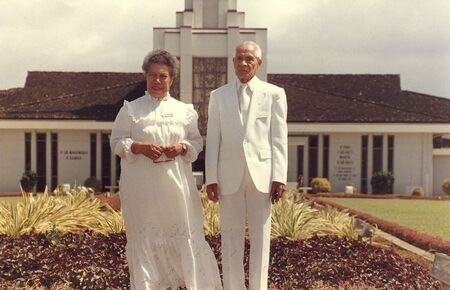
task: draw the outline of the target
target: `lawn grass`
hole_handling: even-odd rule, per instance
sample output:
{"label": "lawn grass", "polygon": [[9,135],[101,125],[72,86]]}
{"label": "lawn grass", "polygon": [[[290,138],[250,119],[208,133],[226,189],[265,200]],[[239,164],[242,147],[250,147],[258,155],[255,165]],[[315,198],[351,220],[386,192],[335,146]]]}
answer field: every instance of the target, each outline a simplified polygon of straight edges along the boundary
{"label": "lawn grass", "polygon": [[390,199],[342,198],[326,198],[326,199],[355,210],[360,211],[385,220],[397,223],[403,226],[417,231],[426,233],[446,239],[450,241],[450,201],[424,200]]}
{"label": "lawn grass", "polygon": [[15,204],[22,200],[22,196],[10,196],[6,197],[0,197],[0,203],[7,203],[11,202]]}

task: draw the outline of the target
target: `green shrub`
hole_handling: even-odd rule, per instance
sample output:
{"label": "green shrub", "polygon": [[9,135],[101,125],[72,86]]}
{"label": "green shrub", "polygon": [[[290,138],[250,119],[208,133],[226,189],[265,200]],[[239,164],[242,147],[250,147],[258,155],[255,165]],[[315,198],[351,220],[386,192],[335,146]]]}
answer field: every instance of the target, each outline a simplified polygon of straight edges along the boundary
{"label": "green shrub", "polygon": [[320,177],[316,177],[312,179],[311,183],[312,191],[313,193],[326,192],[330,192],[331,190],[331,184],[328,180],[328,179]]}
{"label": "green shrub", "polygon": [[387,172],[381,171],[376,173],[372,176],[371,180],[372,192],[375,194],[386,194],[393,193],[394,176],[391,172]]}
{"label": "green shrub", "polygon": [[38,180],[37,175],[34,171],[31,171],[29,170],[24,172],[20,181],[20,184],[24,192],[32,192],[34,187],[36,186]]}
{"label": "green shrub", "polygon": [[447,179],[444,179],[442,186],[442,190],[448,195],[450,195],[450,178],[445,178]]}
{"label": "green shrub", "polygon": [[84,186],[90,188],[91,188],[96,192],[102,192],[102,184],[101,180],[100,180],[93,176],[89,177],[84,181]]}
{"label": "green shrub", "polygon": [[421,187],[418,187],[414,188],[411,194],[413,196],[425,196],[425,192],[423,188]]}

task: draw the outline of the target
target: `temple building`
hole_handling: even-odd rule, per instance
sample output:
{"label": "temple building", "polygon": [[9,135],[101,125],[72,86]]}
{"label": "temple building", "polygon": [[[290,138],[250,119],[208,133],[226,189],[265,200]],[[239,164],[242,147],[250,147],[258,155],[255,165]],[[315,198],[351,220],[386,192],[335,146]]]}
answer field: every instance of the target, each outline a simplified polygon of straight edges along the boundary
{"label": "temple building", "polygon": [[[450,175],[450,99],[402,90],[399,75],[367,74],[272,74],[267,72],[267,28],[245,28],[245,13],[237,11],[237,0],[185,0],[185,10],[176,13],[176,27],[153,27],[153,48],[163,48],[180,58],[180,79],[172,87],[171,95],[187,103],[192,103],[199,114],[199,129],[203,136],[206,132],[209,92],[235,78],[232,60],[236,45],[245,40],[252,40],[261,45],[263,64],[258,73],[258,77],[285,88],[288,100],[289,157],[288,181],[292,187],[302,175],[306,186],[313,177],[321,176],[330,179],[333,192],[342,192],[348,184],[356,185],[359,192],[372,192],[370,181],[374,173],[381,171],[391,171],[395,177],[394,193],[409,194],[416,187],[422,187],[427,195],[442,194],[441,183]],[[0,191],[19,191],[19,181],[24,171],[32,170],[38,173],[38,192],[47,185],[51,190],[60,183],[81,184],[92,175],[101,180],[104,187],[117,185],[120,174],[120,163],[118,157],[112,155],[109,146],[109,137],[115,116],[125,100],[133,100],[143,95],[145,90],[145,81],[143,73],[67,72],[30,71],[27,76],[24,87],[0,91]],[[205,154],[201,154],[199,160],[193,165],[198,183],[202,183]]]}

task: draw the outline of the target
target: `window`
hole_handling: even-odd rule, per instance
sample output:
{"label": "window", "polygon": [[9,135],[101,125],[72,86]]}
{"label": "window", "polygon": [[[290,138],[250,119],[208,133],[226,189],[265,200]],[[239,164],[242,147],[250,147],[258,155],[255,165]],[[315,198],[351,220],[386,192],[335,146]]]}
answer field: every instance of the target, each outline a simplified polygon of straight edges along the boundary
{"label": "window", "polygon": [[53,189],[57,186],[58,182],[58,136],[56,133],[52,133],[51,136],[51,183],[50,188]]}
{"label": "window", "polygon": [[95,133],[91,133],[90,136],[90,176],[92,177],[96,177],[96,173],[97,153],[97,134]]}
{"label": "window", "polygon": [[389,135],[388,138],[388,162],[387,167],[389,172],[393,173],[394,171],[394,137],[393,135]]}
{"label": "window", "polygon": [[207,115],[209,96],[210,92],[220,86],[226,84],[227,80],[227,58],[193,58],[193,93],[192,102],[199,116],[198,123],[200,133],[204,136],[206,135]]}
{"label": "window", "polygon": [[300,145],[298,146],[297,147],[297,161],[298,159],[297,168],[297,177],[298,179],[301,175],[302,177],[303,184],[300,186],[305,186],[304,181],[304,145]]}
{"label": "window", "polygon": [[373,173],[375,173],[383,170],[383,136],[381,135],[374,135],[373,138]]}
{"label": "window", "polygon": [[121,170],[121,158],[119,156],[115,155],[113,156],[115,156],[116,168],[115,167],[116,171],[116,180],[117,180],[116,182],[117,184],[120,178]]}
{"label": "window", "polygon": [[367,169],[368,149],[368,138],[367,134],[362,136],[361,145],[361,193],[367,193],[368,191]]}
{"label": "window", "polygon": [[105,186],[107,186],[111,185],[111,174],[110,170],[111,164],[111,153],[110,149],[109,140],[110,135],[105,133],[102,133],[101,140],[102,144],[102,154],[101,152],[102,160],[101,158],[102,164],[102,182],[103,190],[105,190]]}
{"label": "window", "polygon": [[31,169],[31,133],[25,133],[25,171],[30,171]]}
{"label": "window", "polygon": [[311,184],[310,183],[313,178],[318,176],[318,136],[314,135],[310,135],[308,139],[309,149],[309,158],[308,163],[309,177],[308,184]]}
{"label": "window", "polygon": [[36,169],[37,177],[37,184],[36,189],[39,193],[40,192],[44,191],[46,184],[46,170],[47,166],[46,161],[46,133],[37,133],[36,136],[36,159],[37,171]]}
{"label": "window", "polygon": [[450,134],[434,134],[433,139],[433,148],[435,149],[446,148],[450,148]]}
{"label": "window", "polygon": [[324,178],[328,178],[329,176],[329,135],[324,135],[323,138],[323,174],[322,174]]}

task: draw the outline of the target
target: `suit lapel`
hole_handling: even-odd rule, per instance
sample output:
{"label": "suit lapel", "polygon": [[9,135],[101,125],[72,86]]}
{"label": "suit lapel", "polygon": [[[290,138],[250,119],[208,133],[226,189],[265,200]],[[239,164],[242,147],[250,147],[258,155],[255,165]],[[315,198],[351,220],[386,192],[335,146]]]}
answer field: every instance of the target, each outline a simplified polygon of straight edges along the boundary
{"label": "suit lapel", "polygon": [[251,99],[248,113],[247,126],[245,129],[246,132],[249,127],[249,124],[254,124],[255,120],[258,115],[258,114],[262,109],[265,100],[266,94],[265,90],[264,90],[263,86],[260,85],[259,81],[255,85],[253,93]]}

